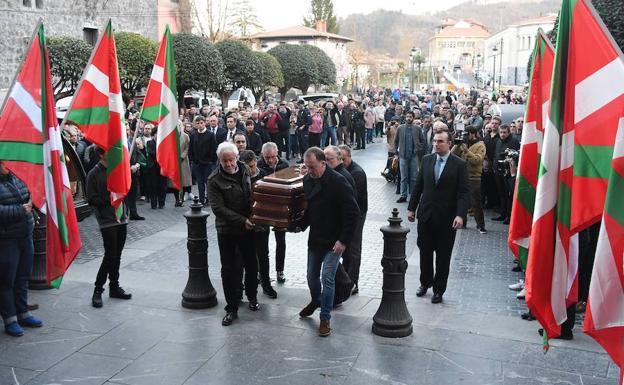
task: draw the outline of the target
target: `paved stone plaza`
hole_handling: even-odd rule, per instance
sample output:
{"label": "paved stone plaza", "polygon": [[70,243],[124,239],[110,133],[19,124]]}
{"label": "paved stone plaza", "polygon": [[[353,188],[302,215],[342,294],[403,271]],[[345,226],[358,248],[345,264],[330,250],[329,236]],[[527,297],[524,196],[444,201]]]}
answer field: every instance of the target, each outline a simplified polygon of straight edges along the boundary
{"label": "paved stone plaza", "polygon": [[0,334],[0,385],[89,384],[167,385],[242,384],[395,384],[481,384],[553,384],[590,385],[615,384],[618,370],[601,348],[577,328],[574,341],[553,341],[550,352],[543,354],[537,323],[520,320],[519,314],[527,309],[506,286],[520,277],[511,271],[512,258],[506,247],[506,227],[488,220],[488,235],[479,235],[472,220],[457,238],[447,292],[442,305],[432,305],[430,293],[422,299],[414,296],[418,283],[418,250],[416,246],[416,227],[410,223],[406,253],[409,265],[406,281],[406,298],[414,323],[414,335],[400,339],[385,339],[371,334],[372,319],[380,302],[382,281],[380,261],[383,248],[381,228],[395,206],[405,218],[406,204],[396,204],[395,188],[378,175],[385,163],[385,144],[378,143],[356,153],[354,158],[368,173],[370,206],[365,228],[360,293],[332,313],[332,337],[317,337],[318,317],[301,320],[297,313],[309,300],[305,277],[307,233],[287,234],[286,284],[277,286],[278,299],[272,300],[260,293],[261,312],[253,313],[242,305],[239,320],[229,327],[221,327],[224,303],[219,272],[220,267],[213,216],[208,219],[210,277],[218,293],[219,306],[211,309],[194,311],[181,308],[180,301],[187,277],[186,226],[182,215],[189,207],[174,208],[171,195],[164,210],[152,210],[144,203],[138,209],[148,220],[130,223],[122,261],[121,284],[134,295],[132,301],[110,300],[105,292],[103,309],[93,309],[90,304],[94,278],[103,252],[100,235],[93,216],[79,224],[85,247],[68,272],[60,290],[32,291],[29,302],[41,305],[36,314],[46,322],[42,329],[26,331],[25,337],[15,338]]}

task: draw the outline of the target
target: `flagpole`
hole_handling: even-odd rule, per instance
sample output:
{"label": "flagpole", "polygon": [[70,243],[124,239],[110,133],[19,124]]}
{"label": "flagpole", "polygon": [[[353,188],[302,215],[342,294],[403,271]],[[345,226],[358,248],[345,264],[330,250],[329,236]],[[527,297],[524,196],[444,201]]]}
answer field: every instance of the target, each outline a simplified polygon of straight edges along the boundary
{"label": "flagpole", "polygon": [[[21,72],[24,64],[25,55],[28,53],[28,49],[27,49],[22,58],[16,72],[12,82],[4,99],[2,104],[2,108],[0,108],[0,112],[4,111],[4,109],[12,92],[16,82],[17,82],[17,78]],[[31,36],[28,46],[28,48],[32,45],[35,37],[38,33],[39,28],[43,23],[43,19],[39,18],[38,22]]]}
{"label": "flagpole", "polygon": [[[94,57],[96,53],[95,48],[99,46],[101,41],[105,34],[100,34],[96,43],[93,47],[90,57],[86,65],[80,80],[78,86],[75,91],[69,106],[65,115],[60,125],[61,128],[66,123],[67,117],[72,110],[75,102],[75,96],[80,90],[82,86],[87,73],[88,68],[91,66]],[[112,19],[109,19],[106,25],[111,24],[111,34],[112,32]],[[107,29],[105,27],[104,31]]]}

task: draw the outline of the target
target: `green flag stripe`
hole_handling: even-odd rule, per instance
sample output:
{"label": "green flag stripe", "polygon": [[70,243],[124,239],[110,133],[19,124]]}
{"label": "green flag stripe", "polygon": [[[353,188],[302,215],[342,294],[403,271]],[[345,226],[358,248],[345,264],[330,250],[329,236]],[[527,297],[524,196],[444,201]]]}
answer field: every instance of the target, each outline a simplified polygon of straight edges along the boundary
{"label": "green flag stripe", "polygon": [[533,187],[528,181],[522,174],[518,174],[518,185],[517,199],[528,212],[532,214],[534,211],[536,191]]}
{"label": "green flag stripe", "polygon": [[43,163],[43,145],[39,144],[22,142],[16,142],[4,141],[0,143],[0,159],[7,161],[19,161],[42,165]]}
{"label": "green flag stripe", "polygon": [[63,276],[61,276],[57,278],[50,283],[50,286],[54,288],[59,289],[63,279]]}
{"label": "green flag stripe", "polygon": [[526,271],[528,256],[528,248],[523,247],[519,245],[519,259],[520,266],[524,272],[525,271]]}
{"label": "green flag stripe", "polygon": [[622,226],[624,227],[624,199],[620,196],[617,195],[624,191],[624,177],[619,174],[614,170],[611,174],[607,196],[606,198],[605,211]]}
{"label": "green flag stripe", "polygon": [[160,105],[155,105],[143,108],[141,119],[149,121],[153,123],[158,122],[160,117],[164,117],[169,113],[169,109],[167,109],[165,105],[161,103]]}
{"label": "green flag stripe", "polygon": [[571,207],[572,193],[570,189],[567,185],[563,183],[559,183],[559,197],[557,205],[557,215],[558,221],[565,225],[569,230],[571,221],[571,214],[570,209]]}
{"label": "green flag stripe", "polygon": [[611,162],[613,151],[613,146],[588,146],[576,145],[574,149],[574,176],[600,178],[607,179],[611,171]]}
{"label": "green flag stripe", "polygon": [[124,145],[121,140],[120,140],[107,151],[105,155],[106,160],[107,164],[107,174],[110,174],[110,171],[114,170],[121,163],[123,159],[123,147]]}
{"label": "green flag stripe", "polygon": [[75,123],[80,126],[83,125],[88,125],[107,124],[109,121],[109,106],[103,107],[97,107],[77,109],[73,109],[68,115],[67,120]]}

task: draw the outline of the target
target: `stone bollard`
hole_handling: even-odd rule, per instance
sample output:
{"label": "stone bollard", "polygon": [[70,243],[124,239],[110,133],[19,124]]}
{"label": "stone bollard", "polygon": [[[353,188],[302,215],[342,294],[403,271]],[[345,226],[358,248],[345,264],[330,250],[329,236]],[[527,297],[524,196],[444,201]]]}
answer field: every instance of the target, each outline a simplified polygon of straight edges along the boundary
{"label": "stone bollard", "polygon": [[182,294],[182,306],[186,308],[195,309],[209,308],[217,305],[216,292],[210,280],[208,270],[208,245],[206,225],[208,213],[202,210],[203,205],[199,203],[198,197],[195,197],[194,201],[189,210],[184,215],[187,221],[188,229],[188,238],[187,245],[189,260],[189,277],[185,288]]}
{"label": "stone bollard", "polygon": [[410,230],[401,226],[402,219],[398,217],[399,211],[395,207],[392,212],[392,217],[388,218],[389,224],[380,229],[384,235],[384,249],[381,264],[383,268],[383,291],[381,303],[373,319],[372,332],[380,336],[395,338],[408,336],[412,334],[412,319],[405,302],[405,275],[408,264],[406,260],[405,250],[406,236]]}
{"label": "stone bollard", "polygon": [[29,281],[29,289],[34,290],[42,290],[51,289],[51,286],[47,285],[46,280],[46,231],[46,216],[38,211],[39,221],[35,225],[33,232],[33,242],[34,248],[33,265]]}

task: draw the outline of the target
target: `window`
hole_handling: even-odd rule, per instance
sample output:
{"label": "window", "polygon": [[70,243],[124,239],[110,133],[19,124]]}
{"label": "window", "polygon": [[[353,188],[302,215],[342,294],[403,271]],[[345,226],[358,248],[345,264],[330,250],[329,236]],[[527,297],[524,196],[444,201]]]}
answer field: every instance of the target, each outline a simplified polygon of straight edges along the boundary
{"label": "window", "polygon": [[280,41],[279,43],[280,45],[287,44],[287,42],[285,41]]}
{"label": "window", "polygon": [[305,45],[309,43],[307,40],[302,40],[298,42],[300,43],[298,44]]}
{"label": "window", "polygon": [[457,47],[465,47],[465,45],[466,43],[462,41],[461,41],[457,43]]}
{"label": "window", "polygon": [[23,0],[23,6],[28,7],[32,7],[32,1],[30,0]]}
{"label": "window", "polygon": [[42,9],[43,7],[43,0],[35,0],[35,5],[37,9]]}
{"label": "window", "polygon": [[98,29],[93,27],[84,27],[83,30],[83,37],[85,41],[89,44],[94,46],[97,42],[98,36]]}

